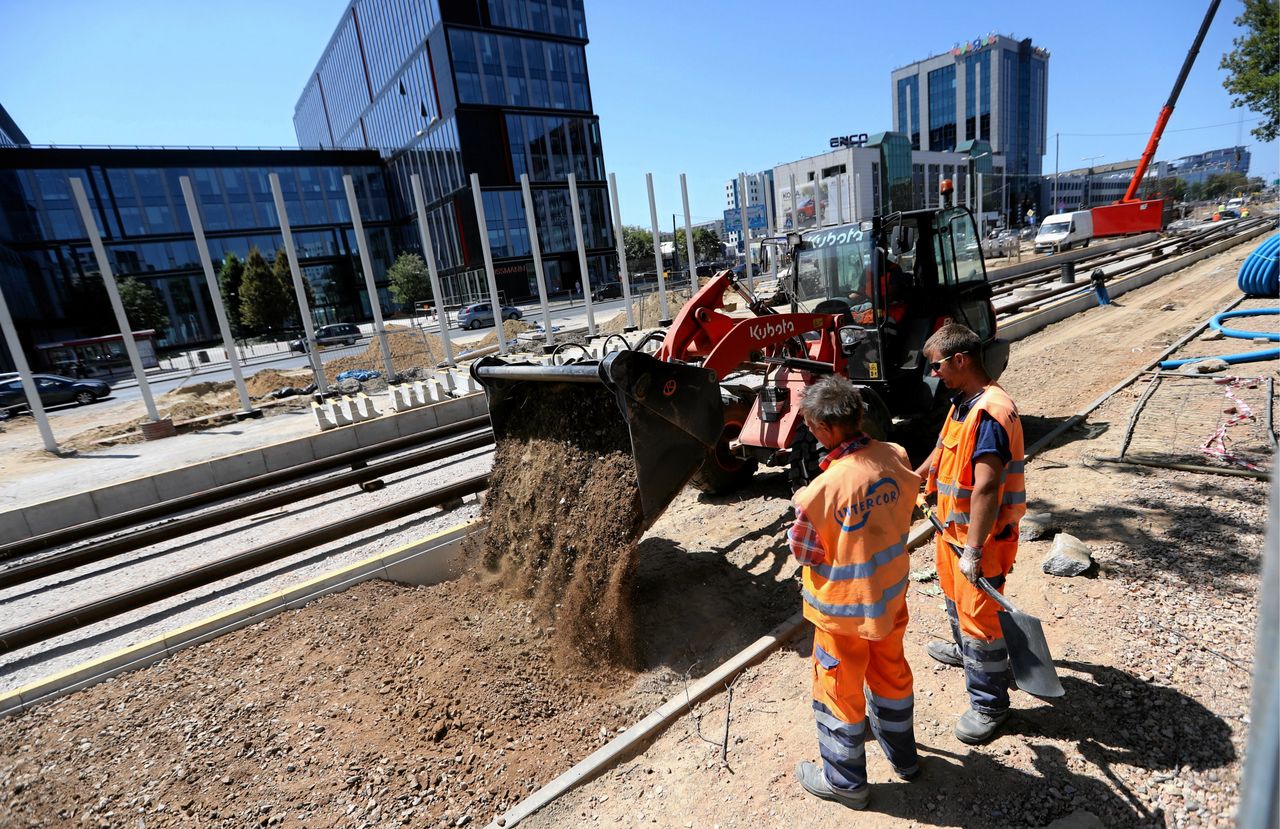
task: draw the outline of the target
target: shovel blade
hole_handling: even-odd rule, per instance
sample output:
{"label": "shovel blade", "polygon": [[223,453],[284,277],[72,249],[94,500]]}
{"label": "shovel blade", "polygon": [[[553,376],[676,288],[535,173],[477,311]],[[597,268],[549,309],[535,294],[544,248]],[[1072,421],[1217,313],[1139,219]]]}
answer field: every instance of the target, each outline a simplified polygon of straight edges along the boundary
{"label": "shovel blade", "polygon": [[1014,677],[1019,689],[1040,698],[1055,698],[1063,696],[1065,692],[1056,672],[1040,620],[1033,616],[1017,611],[1000,610],[997,614],[1008,652]]}

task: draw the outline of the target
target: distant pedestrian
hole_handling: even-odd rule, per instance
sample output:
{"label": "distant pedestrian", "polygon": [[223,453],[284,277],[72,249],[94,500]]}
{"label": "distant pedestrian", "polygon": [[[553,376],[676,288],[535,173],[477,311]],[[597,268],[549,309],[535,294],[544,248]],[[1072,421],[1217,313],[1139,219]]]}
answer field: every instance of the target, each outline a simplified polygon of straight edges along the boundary
{"label": "distant pedestrian", "polygon": [[814,624],[813,699],[821,763],[800,762],[795,769],[801,786],[812,795],[856,809],[866,808],[870,796],[863,745],[868,724],[899,777],[910,780],[920,772],[913,726],[913,677],[902,647],[908,614],[905,598],[910,564],[906,544],[919,477],[911,470],[906,452],[900,446],[872,439],[862,432],[864,405],[858,390],[843,376],[830,376],[805,389],[799,411],[816,440],[831,451],[821,463],[823,472],[794,495],[796,519],[788,534],[789,547],[803,567],[803,615]]}
{"label": "distant pedestrian", "polygon": [[[937,539],[936,568],[944,594],[954,641],[930,641],[926,652],[939,663],[964,667],[970,707],[955,726],[956,738],[972,745],[990,740],[1008,718],[1010,674],[1008,652],[997,616],[998,604],[976,585],[982,575],[1000,592],[1017,554],[1018,523],[1025,511],[1023,432],[1018,412],[1009,394],[989,377],[981,361],[981,340],[972,330],[954,323],[943,326],[925,343],[924,350],[931,371],[955,394],[936,448],[915,472],[926,479],[926,495],[937,493],[937,511],[945,530]],[[952,543],[964,551],[959,557],[953,552]]]}

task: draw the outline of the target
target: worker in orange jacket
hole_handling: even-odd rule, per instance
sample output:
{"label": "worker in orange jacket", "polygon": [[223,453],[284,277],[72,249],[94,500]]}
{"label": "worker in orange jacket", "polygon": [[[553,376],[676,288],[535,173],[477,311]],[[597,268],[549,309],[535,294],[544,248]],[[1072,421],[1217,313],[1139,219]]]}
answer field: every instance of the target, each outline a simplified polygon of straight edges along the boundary
{"label": "worker in orange jacket", "polygon": [[[926,479],[925,495],[937,494],[937,511],[945,530],[937,540],[936,563],[954,642],[930,641],[926,650],[937,662],[964,667],[970,706],[954,728],[958,740],[975,745],[991,739],[1008,717],[1010,676],[1008,654],[997,614],[998,604],[976,585],[982,575],[1000,592],[1016,558],[1019,520],[1025,514],[1024,445],[1021,422],[1014,401],[986,372],[981,357],[982,343],[976,332],[951,322],[933,334],[923,348],[931,370],[955,394],[935,450],[915,472]],[[964,550],[958,557],[951,544]]]}
{"label": "worker in orange jacket", "polygon": [[800,783],[809,793],[859,810],[870,800],[863,744],[868,723],[898,776],[910,780],[920,772],[913,727],[913,677],[902,648],[908,613],[905,599],[910,564],[906,544],[919,477],[912,471],[905,451],[897,445],[871,439],[862,432],[863,403],[857,389],[843,376],[829,376],[805,390],[799,411],[812,434],[829,452],[821,462],[822,473],[794,496],[796,519],[789,533],[790,548],[803,567],[804,616],[814,624],[813,701],[822,764],[801,761],[795,769]]}

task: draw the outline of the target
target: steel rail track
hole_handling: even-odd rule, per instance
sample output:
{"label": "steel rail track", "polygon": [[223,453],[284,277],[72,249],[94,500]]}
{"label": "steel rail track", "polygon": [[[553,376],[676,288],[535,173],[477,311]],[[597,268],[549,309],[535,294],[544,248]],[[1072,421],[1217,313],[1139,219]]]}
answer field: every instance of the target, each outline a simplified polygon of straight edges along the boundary
{"label": "steel rail track", "polygon": [[8,653],[115,616],[210,584],[282,558],[415,513],[479,492],[487,486],[489,474],[485,473],[374,510],[213,562],[189,569],[147,585],[83,604],[43,619],[0,632],[0,653]]}
{"label": "steel rail track", "polygon": [[483,415],[413,435],[397,438],[256,476],[92,521],[34,536],[0,546],[0,562],[58,547],[69,545],[111,532],[163,519],[176,514],[296,481],[346,466],[357,469],[365,465],[369,459],[399,452],[438,438],[449,437],[489,426],[488,415]]}
{"label": "steel rail track", "polygon": [[492,431],[485,430],[463,438],[423,449],[385,461],[214,510],[182,518],[47,556],[0,570],[0,589],[8,588],[85,564],[104,560],[144,547],[224,524],[228,521],[246,517],[344,487],[358,484],[422,464],[443,459],[494,443]]}

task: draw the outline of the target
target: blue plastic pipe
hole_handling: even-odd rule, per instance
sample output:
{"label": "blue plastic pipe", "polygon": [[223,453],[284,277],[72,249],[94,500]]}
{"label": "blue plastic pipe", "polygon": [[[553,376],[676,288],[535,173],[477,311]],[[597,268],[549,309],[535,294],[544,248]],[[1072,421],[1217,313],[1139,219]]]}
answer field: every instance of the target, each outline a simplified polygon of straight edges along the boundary
{"label": "blue plastic pipe", "polygon": [[[1210,319],[1209,326],[1228,337],[1246,339],[1264,338],[1273,342],[1280,342],[1280,333],[1264,332],[1253,332],[1223,327],[1222,320],[1232,318],[1255,316],[1280,315],[1280,307],[1232,311],[1216,315]],[[1164,361],[1159,364],[1160,369],[1174,369],[1188,364],[1210,359],[1219,359],[1230,365],[1248,362],[1280,358],[1280,347],[1250,352],[1243,352],[1219,356],[1206,356]]]}

